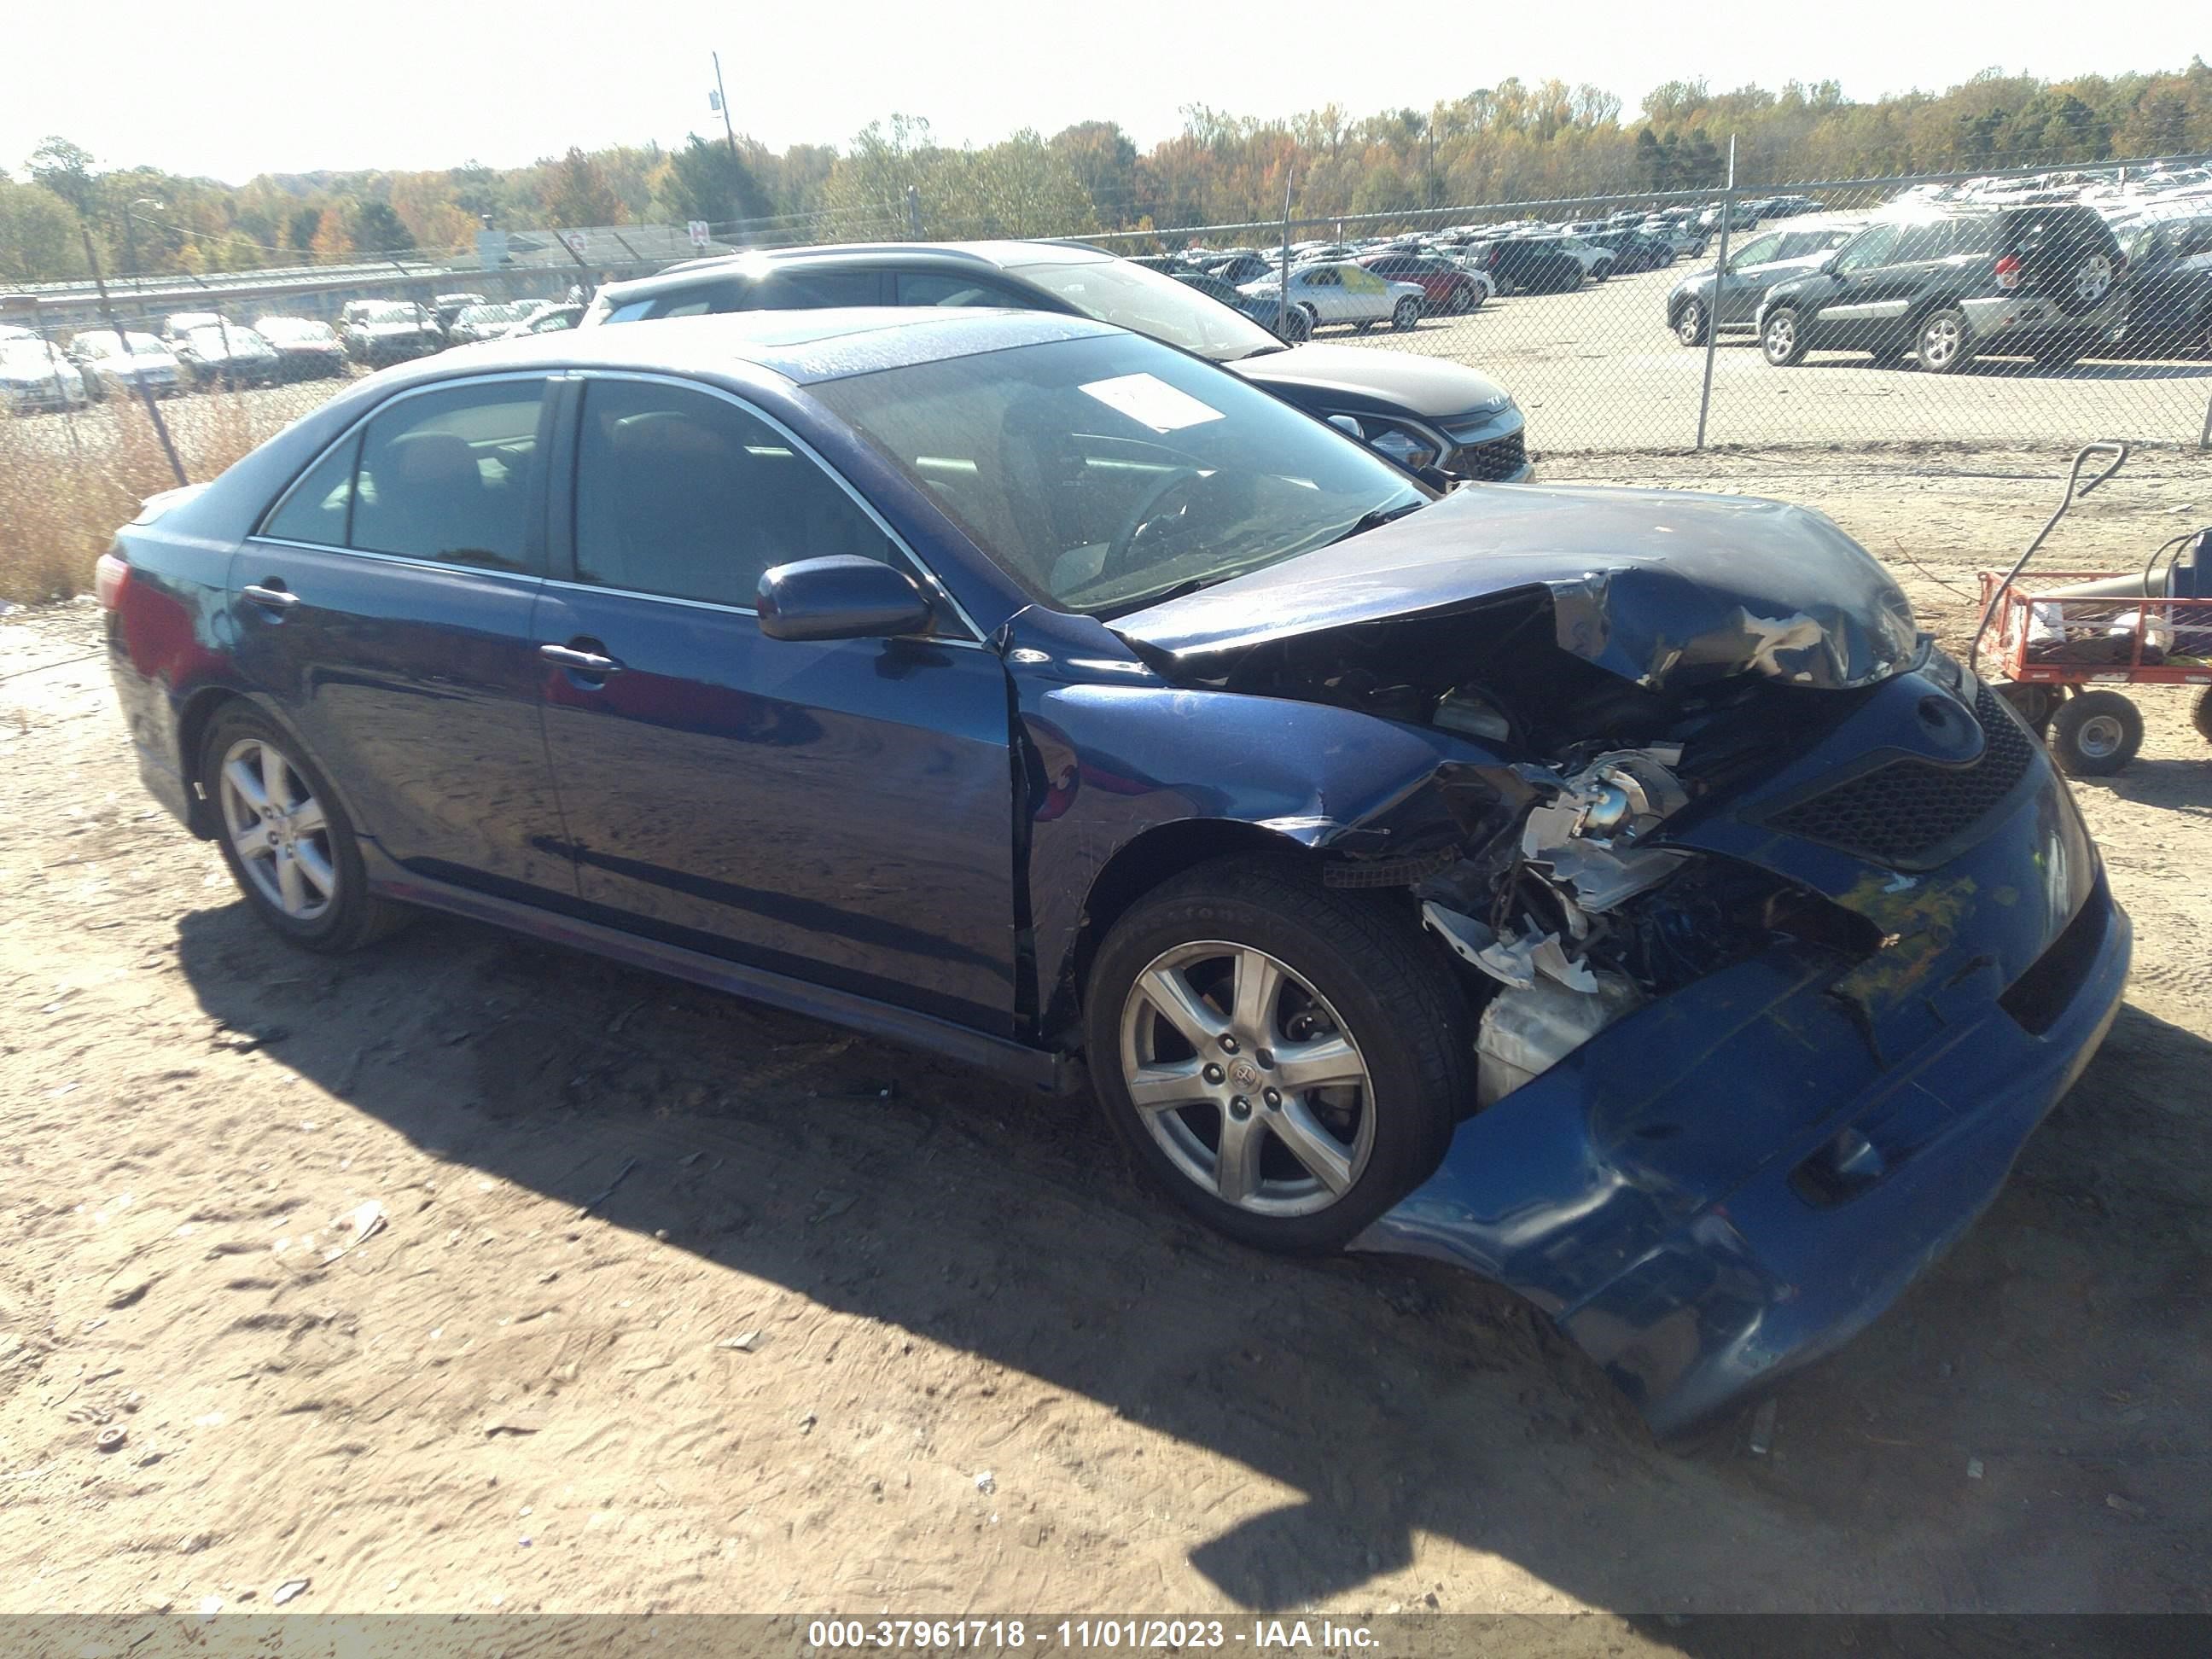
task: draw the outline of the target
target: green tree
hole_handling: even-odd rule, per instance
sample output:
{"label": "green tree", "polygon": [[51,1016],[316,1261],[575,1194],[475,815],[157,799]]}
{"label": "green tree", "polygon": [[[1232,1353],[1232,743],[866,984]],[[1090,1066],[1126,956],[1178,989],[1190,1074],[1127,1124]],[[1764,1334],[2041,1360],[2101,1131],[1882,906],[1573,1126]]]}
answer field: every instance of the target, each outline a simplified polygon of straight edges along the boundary
{"label": "green tree", "polygon": [[684,146],[672,153],[667,167],[659,174],[653,197],[654,211],[664,219],[679,222],[696,219],[717,224],[765,216],[769,210],[765,195],[750,168],[723,142],[708,140],[692,133]]}
{"label": "green tree", "polygon": [[323,209],[313,204],[294,209],[286,220],[285,241],[289,249],[303,252],[312,249],[323,217]]}
{"label": "green tree", "polygon": [[72,206],[80,216],[91,216],[97,205],[100,186],[91,152],[58,135],[47,137],[27,160],[26,168],[33,183],[47,190]]}
{"label": "green tree", "polygon": [[410,249],[413,240],[404,222],[387,202],[373,200],[362,203],[355,213],[351,233],[354,246],[360,250],[373,252],[394,252]]}
{"label": "green tree", "polygon": [[1138,149],[1117,124],[1103,120],[1089,120],[1071,125],[1053,136],[1048,147],[1068,164],[1081,184],[1100,222],[1119,224],[1134,210]]}
{"label": "green tree", "polygon": [[20,283],[55,281],[82,277],[87,273],[76,216],[68,204],[41,186],[18,184],[0,173],[0,276]]}

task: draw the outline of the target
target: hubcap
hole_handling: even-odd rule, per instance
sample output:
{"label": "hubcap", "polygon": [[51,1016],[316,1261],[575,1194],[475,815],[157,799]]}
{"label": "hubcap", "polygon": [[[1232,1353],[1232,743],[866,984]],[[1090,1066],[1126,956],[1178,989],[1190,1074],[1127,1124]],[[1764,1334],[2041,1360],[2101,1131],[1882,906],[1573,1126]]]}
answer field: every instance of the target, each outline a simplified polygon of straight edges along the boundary
{"label": "hubcap", "polygon": [[1955,356],[1960,343],[1960,334],[1956,324],[1947,319],[1939,319],[1928,325],[1922,336],[1922,353],[1923,359],[1934,366],[1947,363]]}
{"label": "hubcap", "polygon": [[1778,319],[1769,325],[1767,335],[1769,356],[1778,358],[1787,356],[1794,348],[1794,324],[1787,319]]}
{"label": "hubcap", "polygon": [[2085,757],[2100,759],[2106,758],[2118,751],[2124,743],[2124,733],[2119,721],[2109,715],[2097,715],[2083,722],[2075,733],[2076,746]]}
{"label": "hubcap", "polygon": [[220,770],[219,799],[227,834],[245,877],[267,902],[295,921],[312,921],[322,915],[337,896],[338,882],[325,812],[296,769],[281,751],[259,739],[247,738],[231,745]]}
{"label": "hubcap", "polygon": [[1121,1026],[1120,1057],[1126,1089],[1147,1132],[1183,1176],[1224,1201],[1258,1216],[1294,1217],[1326,1210],[1356,1183],[1371,1155],[1374,1132],[1371,1083],[1352,1036],[1315,989],[1278,959],[1255,948],[1224,941],[1199,941],[1164,951],[1138,976],[1126,1003]]}

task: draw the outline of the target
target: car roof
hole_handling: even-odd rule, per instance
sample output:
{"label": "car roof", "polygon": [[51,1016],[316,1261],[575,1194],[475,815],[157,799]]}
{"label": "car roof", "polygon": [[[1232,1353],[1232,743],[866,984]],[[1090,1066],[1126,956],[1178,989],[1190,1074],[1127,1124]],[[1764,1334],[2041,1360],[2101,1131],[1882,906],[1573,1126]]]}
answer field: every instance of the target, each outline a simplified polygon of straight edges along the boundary
{"label": "car roof", "polygon": [[776,269],[878,266],[895,262],[912,269],[968,270],[1005,270],[1043,264],[1091,264],[1112,261],[1117,257],[1091,245],[1071,241],[999,240],[963,242],[890,242],[821,245],[799,248],[762,250],[683,262],[656,274],[603,287],[600,292],[619,301],[688,286],[703,276],[763,276]]}
{"label": "car roof", "polygon": [[714,374],[763,368],[799,385],[1059,340],[1121,334],[1126,331],[1077,316],[1022,310],[957,307],[859,307],[790,311],[750,311],[655,321],[648,326],[592,328],[464,345],[388,374],[395,380],[438,379],[455,371],[489,372],[527,368],[593,368]]}

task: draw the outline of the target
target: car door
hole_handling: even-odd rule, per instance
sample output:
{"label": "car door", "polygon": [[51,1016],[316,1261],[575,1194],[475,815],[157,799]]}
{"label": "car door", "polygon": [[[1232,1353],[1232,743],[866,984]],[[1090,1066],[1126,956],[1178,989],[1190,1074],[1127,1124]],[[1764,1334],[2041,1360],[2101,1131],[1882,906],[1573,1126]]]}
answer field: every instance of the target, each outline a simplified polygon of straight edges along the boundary
{"label": "car door", "polygon": [[1385,319],[1389,316],[1394,301],[1389,283],[1382,277],[1355,264],[1342,267],[1341,276],[1347,319],[1359,323]]}
{"label": "car door", "polygon": [[1315,309],[1317,325],[1350,321],[1340,266],[1323,265],[1310,268],[1303,272],[1293,272],[1292,280],[1297,287],[1297,298]]}
{"label": "car door", "polygon": [[953,614],[935,637],[793,642],[764,635],[755,614],[759,576],[772,565],[835,553],[913,562],[881,521],[787,428],[730,394],[666,379],[608,374],[581,377],[574,393],[572,485],[573,518],[538,619],[546,738],[587,915],[635,932],[1004,1034],[1012,1030],[1015,957],[1012,786],[1007,688],[1002,665]]}
{"label": "car door", "polygon": [[1848,341],[1862,336],[1875,317],[1874,292],[1879,272],[1886,266],[1897,246],[1900,228],[1893,224],[1871,225],[1844,246],[1825,275],[1808,280],[1805,295],[1811,333],[1824,341]]}
{"label": "car door", "polygon": [[1925,301],[1932,303],[1956,291],[1955,274],[1948,263],[1955,245],[1955,221],[1946,219],[1904,227],[1886,262],[1863,273],[1854,301],[1861,337],[1870,340],[1902,333]]}
{"label": "car door", "polygon": [[1754,237],[1731,253],[1727,271],[1717,274],[1716,317],[1723,325],[1747,325],[1753,319],[1766,284],[1760,280],[1760,269],[1774,259],[1781,240],[1779,234],[1771,234]]}
{"label": "car door", "polygon": [[276,702],[375,847],[416,873],[539,902],[573,896],[574,881],[544,750],[532,616],[541,587],[547,379],[509,374],[399,392],[333,446],[290,488],[233,560],[229,610],[240,673]]}

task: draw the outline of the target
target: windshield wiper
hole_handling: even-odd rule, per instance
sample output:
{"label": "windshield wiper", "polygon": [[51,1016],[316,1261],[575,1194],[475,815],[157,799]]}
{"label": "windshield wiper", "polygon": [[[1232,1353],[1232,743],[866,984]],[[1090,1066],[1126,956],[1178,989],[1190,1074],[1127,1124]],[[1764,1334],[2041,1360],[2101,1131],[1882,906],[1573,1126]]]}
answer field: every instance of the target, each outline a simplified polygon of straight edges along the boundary
{"label": "windshield wiper", "polygon": [[1395,507],[1374,509],[1364,514],[1328,544],[1333,545],[1370,530],[1392,522],[1428,505],[1427,501],[1418,500]]}

